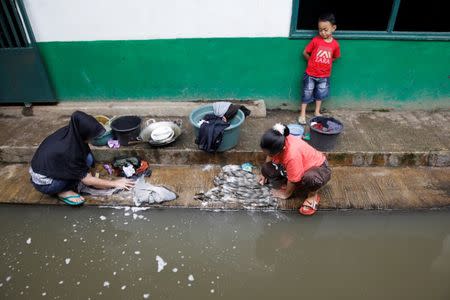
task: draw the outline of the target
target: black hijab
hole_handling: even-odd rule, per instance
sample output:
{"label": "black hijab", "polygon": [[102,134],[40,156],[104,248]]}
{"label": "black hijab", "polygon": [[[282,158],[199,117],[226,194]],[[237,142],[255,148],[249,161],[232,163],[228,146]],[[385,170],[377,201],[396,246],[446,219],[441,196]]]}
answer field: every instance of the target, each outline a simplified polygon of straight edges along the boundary
{"label": "black hijab", "polygon": [[69,125],[59,129],[45,139],[40,145],[34,155],[31,164],[33,171],[51,178],[71,180],[80,180],[85,177],[89,169],[86,162],[86,158],[90,151],[87,141],[104,133],[105,129],[95,118],[81,111],[77,111],[72,114]]}

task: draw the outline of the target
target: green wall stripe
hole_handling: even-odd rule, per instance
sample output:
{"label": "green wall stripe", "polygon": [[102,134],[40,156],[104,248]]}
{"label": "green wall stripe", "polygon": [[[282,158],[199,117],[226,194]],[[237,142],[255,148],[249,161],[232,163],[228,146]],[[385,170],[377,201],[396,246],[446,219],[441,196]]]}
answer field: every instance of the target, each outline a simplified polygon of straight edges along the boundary
{"label": "green wall stripe", "polygon": [[[305,66],[301,53],[308,40],[291,40],[284,38],[216,38],[212,39],[188,39],[125,41],[57,42],[38,43],[59,100],[93,100],[97,101],[118,99],[145,100],[265,99],[269,107],[288,106],[295,107],[299,104],[301,79]],[[332,96],[328,104],[332,106],[412,106],[449,105],[450,86],[449,81],[450,43],[438,41],[387,41],[343,40],[341,44],[342,58],[334,63],[332,81]]]}

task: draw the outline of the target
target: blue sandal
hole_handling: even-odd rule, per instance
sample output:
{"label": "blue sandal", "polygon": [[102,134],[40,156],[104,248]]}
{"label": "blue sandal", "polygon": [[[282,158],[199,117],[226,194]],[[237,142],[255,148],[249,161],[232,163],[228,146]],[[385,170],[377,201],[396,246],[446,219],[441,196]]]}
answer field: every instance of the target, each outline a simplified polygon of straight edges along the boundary
{"label": "blue sandal", "polygon": [[75,202],[69,199],[73,199],[80,198],[82,197],[79,195],[70,195],[72,196],[68,196],[64,197],[58,196],[58,199],[64,202],[69,205],[73,206],[77,206],[81,205],[86,201],[84,200],[80,201],[82,202]]}

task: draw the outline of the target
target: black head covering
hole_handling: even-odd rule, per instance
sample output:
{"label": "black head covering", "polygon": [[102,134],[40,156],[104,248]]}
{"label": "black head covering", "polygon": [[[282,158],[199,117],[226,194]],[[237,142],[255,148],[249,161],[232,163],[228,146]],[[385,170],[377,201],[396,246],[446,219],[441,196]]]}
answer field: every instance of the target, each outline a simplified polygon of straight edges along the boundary
{"label": "black head covering", "polygon": [[33,171],[51,178],[71,180],[79,180],[85,177],[89,169],[86,162],[86,158],[90,151],[87,141],[104,133],[105,129],[95,118],[81,111],[77,111],[72,114],[69,125],[59,129],[48,137],[41,143],[33,157],[31,164]]}

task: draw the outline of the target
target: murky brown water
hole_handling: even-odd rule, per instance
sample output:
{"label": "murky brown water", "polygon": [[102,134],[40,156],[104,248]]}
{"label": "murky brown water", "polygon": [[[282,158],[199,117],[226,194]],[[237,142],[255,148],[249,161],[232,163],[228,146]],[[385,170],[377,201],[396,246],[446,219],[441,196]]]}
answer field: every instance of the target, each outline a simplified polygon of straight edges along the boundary
{"label": "murky brown water", "polygon": [[265,212],[218,212],[178,209],[137,211],[86,207],[75,209],[69,207],[13,206],[2,205],[0,209],[0,299],[204,299],[208,298],[241,299],[450,299],[450,210],[414,212],[320,212],[312,218],[306,218],[293,213]]}

